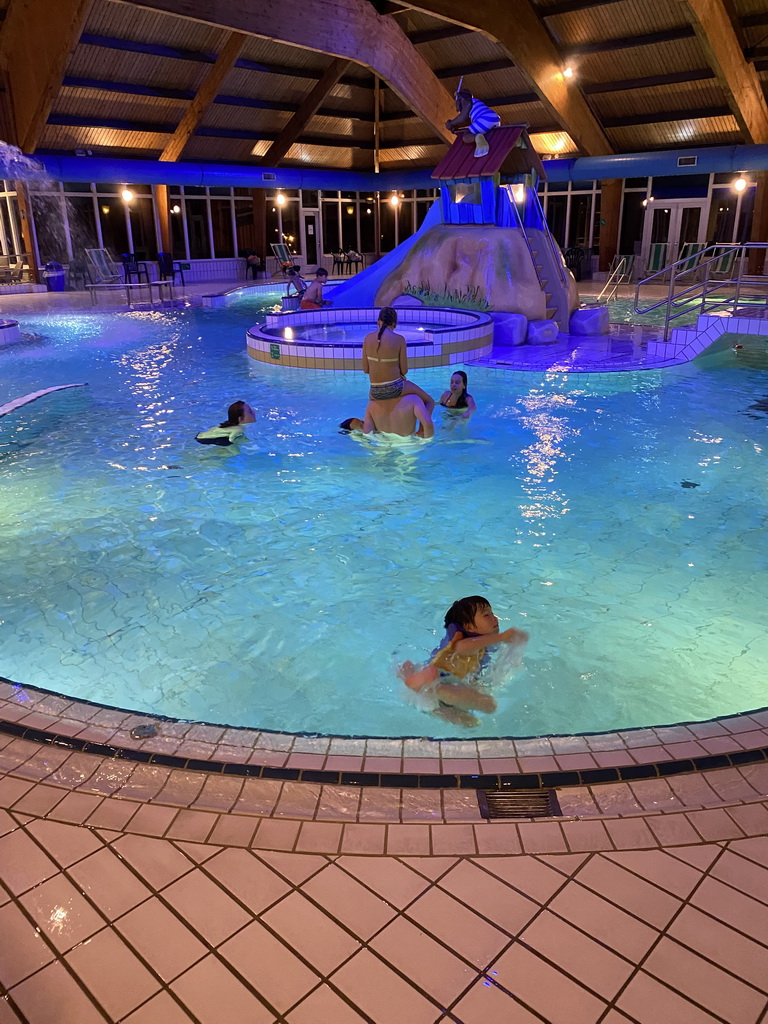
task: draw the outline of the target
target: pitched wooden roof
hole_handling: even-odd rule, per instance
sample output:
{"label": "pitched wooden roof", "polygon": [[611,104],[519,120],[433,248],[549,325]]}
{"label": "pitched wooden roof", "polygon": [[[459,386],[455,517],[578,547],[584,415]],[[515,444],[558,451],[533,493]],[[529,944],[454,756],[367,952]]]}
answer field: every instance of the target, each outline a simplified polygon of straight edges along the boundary
{"label": "pitched wooden roof", "polygon": [[[546,177],[540,161],[529,140],[525,124],[501,125],[486,132],[489,148],[488,153],[482,157],[475,157],[473,144],[464,141],[464,133],[460,134],[432,173],[432,177],[441,180],[453,180],[474,177],[491,177],[502,171],[510,173],[525,173],[532,168],[536,169],[542,177]],[[522,137],[523,147],[518,145]]]}

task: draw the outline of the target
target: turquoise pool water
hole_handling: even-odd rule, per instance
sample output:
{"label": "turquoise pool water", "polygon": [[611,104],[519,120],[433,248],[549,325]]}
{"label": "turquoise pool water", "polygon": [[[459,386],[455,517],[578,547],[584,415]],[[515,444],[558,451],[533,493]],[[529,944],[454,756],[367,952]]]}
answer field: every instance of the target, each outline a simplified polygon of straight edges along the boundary
{"label": "turquoise pool water", "polygon": [[[598,730],[700,718],[766,705],[768,566],[765,524],[768,360],[756,341],[738,354],[669,370],[607,375],[516,373],[466,366],[479,412],[468,425],[439,419],[435,441],[390,447],[338,434],[340,419],[363,412],[367,384],[362,375],[282,370],[247,359],[243,337],[272,296],[240,299],[224,310],[56,314],[22,317],[23,342],[0,352],[0,402],[46,386],[86,380],[90,387],[49,396],[0,421],[0,675],[104,703],[182,717],[266,728],[363,735],[457,735],[461,732],[410,705],[393,669],[400,660],[423,658],[442,634],[442,614],[457,596],[487,594],[503,624],[528,629],[531,640],[521,669],[496,668],[492,682],[500,708],[469,735],[493,736]],[[229,401],[244,397],[260,411],[247,444],[230,450],[199,446],[193,434],[221,420]],[[413,375],[435,395],[447,387],[449,372],[437,369]]]}

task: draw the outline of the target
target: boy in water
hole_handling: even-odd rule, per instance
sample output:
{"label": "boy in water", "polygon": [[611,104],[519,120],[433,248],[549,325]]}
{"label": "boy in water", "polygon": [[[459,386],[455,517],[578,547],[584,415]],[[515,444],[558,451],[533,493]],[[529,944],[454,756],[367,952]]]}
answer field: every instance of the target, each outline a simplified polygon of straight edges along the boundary
{"label": "boy in water", "polygon": [[309,284],[300,301],[300,310],[317,310],[331,305],[331,301],[323,299],[323,286],[327,283],[328,275],[327,271],[323,268],[318,268],[315,273],[315,280]]}
{"label": "boy in water", "polygon": [[[479,719],[471,712],[478,711],[493,713],[496,709],[496,702],[492,696],[479,690],[473,684],[490,659],[485,648],[500,643],[507,643],[521,646],[527,642],[528,636],[526,632],[512,628],[499,633],[499,623],[489,602],[481,596],[472,596],[455,601],[446,614],[444,622],[446,633],[440,645],[432,654],[430,662],[420,670],[410,660],[404,663],[398,673],[408,687],[423,694],[432,696],[438,702],[431,713],[466,728],[479,724]],[[467,681],[464,683],[452,682],[451,678]]]}

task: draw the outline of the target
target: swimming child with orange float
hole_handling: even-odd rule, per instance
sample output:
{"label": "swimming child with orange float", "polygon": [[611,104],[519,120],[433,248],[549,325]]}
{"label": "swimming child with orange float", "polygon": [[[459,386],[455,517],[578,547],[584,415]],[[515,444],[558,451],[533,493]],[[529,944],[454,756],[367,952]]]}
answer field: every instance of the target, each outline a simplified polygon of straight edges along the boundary
{"label": "swimming child with orange float", "polygon": [[[456,601],[447,612],[444,621],[446,633],[439,647],[434,651],[428,664],[419,670],[411,661],[404,662],[398,673],[408,687],[425,699],[424,710],[431,699],[435,705],[428,709],[438,717],[464,727],[479,725],[479,720],[472,712],[479,711],[492,714],[496,709],[496,701],[492,696],[473,685],[481,671],[489,662],[488,647],[501,643],[523,646],[529,638],[526,632],[511,628],[499,633],[499,623],[489,602],[481,596],[471,596]],[[450,680],[466,680],[462,684]]]}

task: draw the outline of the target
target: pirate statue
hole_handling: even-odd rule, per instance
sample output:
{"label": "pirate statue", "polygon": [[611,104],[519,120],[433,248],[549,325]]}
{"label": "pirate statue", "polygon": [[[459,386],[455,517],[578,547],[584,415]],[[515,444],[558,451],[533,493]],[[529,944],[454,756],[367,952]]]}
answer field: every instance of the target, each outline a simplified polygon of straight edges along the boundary
{"label": "pirate statue", "polygon": [[474,139],[475,148],[474,157],[480,157],[487,155],[489,148],[485,133],[491,129],[500,125],[500,116],[480,100],[474,99],[470,90],[462,88],[463,75],[454,96],[457,116],[445,123],[445,127],[457,134],[465,128],[464,141],[468,143]]}

